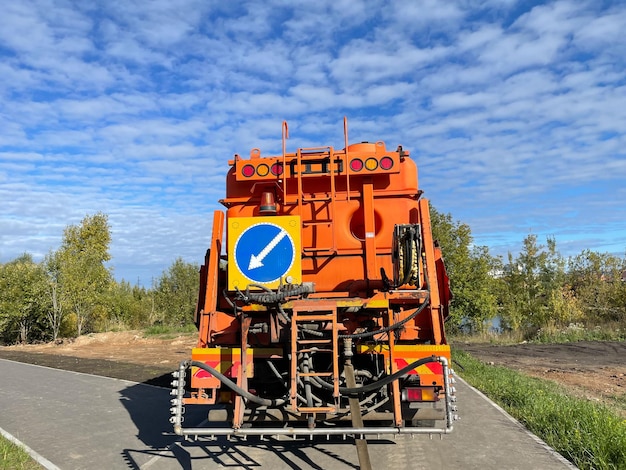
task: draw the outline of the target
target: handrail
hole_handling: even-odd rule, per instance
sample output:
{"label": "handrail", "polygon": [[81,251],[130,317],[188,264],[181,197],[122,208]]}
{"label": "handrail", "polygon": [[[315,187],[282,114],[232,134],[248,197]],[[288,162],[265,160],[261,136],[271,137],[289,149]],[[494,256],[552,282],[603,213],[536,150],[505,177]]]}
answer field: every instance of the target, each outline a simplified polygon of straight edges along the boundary
{"label": "handrail", "polygon": [[348,132],[348,125],[347,118],[348,117],[344,116],[344,141],[345,157],[346,185],[347,201],[350,201],[350,165],[349,153],[348,146],[349,148]]}
{"label": "handrail", "polygon": [[283,171],[282,175],[283,185],[283,204],[286,203],[287,197],[287,183],[286,170],[287,172],[286,163],[286,141],[289,137],[287,120],[283,120],[282,127],[282,167]]}

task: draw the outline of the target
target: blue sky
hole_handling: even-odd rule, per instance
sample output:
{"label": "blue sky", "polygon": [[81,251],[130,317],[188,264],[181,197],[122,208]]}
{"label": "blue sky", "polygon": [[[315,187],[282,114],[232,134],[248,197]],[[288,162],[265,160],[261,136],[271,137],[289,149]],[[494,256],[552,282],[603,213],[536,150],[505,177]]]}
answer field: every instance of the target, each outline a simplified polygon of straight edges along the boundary
{"label": "blue sky", "polygon": [[288,151],[302,146],[343,145],[342,116],[349,118],[351,142],[384,140],[390,148],[402,144],[419,164],[421,188],[438,210],[470,225],[476,244],[488,246],[493,254],[517,253],[526,235],[553,236],[562,255],[576,254],[585,249],[624,255],[626,242],[626,3],[621,1],[406,0],[392,1],[325,0],[307,1],[268,0],[247,2],[195,1],[99,1],[21,0],[0,5],[0,263],[29,251],[37,260],[60,245],[64,227],[99,211],[109,214],[113,240],[111,250],[116,277],[147,285],[178,257],[199,264],[209,243],[212,214],[223,194],[228,159],[260,146],[264,154],[281,152],[281,120],[289,122]]}

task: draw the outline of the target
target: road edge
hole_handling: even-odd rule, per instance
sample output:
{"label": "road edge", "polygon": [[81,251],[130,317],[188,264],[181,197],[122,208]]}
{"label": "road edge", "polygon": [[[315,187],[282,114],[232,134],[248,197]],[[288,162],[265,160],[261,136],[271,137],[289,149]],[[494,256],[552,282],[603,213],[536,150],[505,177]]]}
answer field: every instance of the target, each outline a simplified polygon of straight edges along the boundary
{"label": "road edge", "polygon": [[30,457],[47,470],[61,470],[60,468],[38,453],[17,438],[0,427],[0,435],[9,441],[23,449]]}
{"label": "road edge", "polygon": [[507,418],[510,421],[515,424],[520,428],[530,437],[558,460],[565,465],[571,470],[581,470],[539,437],[530,431],[520,422],[482,392],[470,384],[456,373],[454,377],[480,396]]}

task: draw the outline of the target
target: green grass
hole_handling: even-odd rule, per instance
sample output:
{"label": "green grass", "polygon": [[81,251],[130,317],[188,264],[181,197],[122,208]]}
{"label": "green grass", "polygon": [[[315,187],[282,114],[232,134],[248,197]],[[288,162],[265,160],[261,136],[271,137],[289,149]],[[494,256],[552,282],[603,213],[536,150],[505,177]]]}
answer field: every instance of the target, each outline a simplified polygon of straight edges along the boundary
{"label": "green grass", "polygon": [[42,467],[29,456],[27,452],[20,447],[1,436],[0,437],[0,470],[30,470],[41,469]]}
{"label": "green grass", "polygon": [[564,343],[582,341],[622,341],[626,340],[626,332],[623,325],[618,324],[597,326],[589,328],[579,323],[571,323],[566,327],[561,328],[551,327],[545,327],[538,330],[530,340],[534,342],[546,344],[547,343]]}
{"label": "green grass", "polygon": [[622,393],[623,394],[609,396],[607,399],[611,406],[619,410],[622,416],[626,417],[626,392]]}
{"label": "green grass", "polygon": [[605,406],[569,395],[555,383],[529,377],[506,368],[486,365],[465,352],[456,350],[453,358],[459,366],[459,374],[472,385],[482,391],[528,428],[579,468],[585,470],[626,470],[626,422]]}

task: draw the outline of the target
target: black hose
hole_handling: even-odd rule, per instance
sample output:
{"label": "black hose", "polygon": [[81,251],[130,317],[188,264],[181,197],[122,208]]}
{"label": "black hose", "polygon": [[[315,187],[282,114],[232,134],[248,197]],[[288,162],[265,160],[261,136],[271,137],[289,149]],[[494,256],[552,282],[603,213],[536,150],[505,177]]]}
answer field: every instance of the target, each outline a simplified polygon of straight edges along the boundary
{"label": "black hose", "polygon": [[[291,319],[283,309],[281,303],[285,301],[287,297],[298,296],[312,292],[311,286],[307,285],[292,285],[284,286],[275,292],[267,287],[260,284],[249,284],[244,293],[236,287],[237,300],[245,302],[246,304],[255,303],[268,306],[275,305],[278,312],[286,323],[290,323]],[[298,330],[308,333],[314,336],[324,337],[323,333],[298,326]],[[237,306],[227,297],[225,292],[228,303],[234,308],[236,312],[243,310]],[[265,292],[250,292],[250,287],[257,287]]]}
{"label": "black hose", "polygon": [[[339,387],[339,392],[344,395],[357,395],[362,394],[382,388],[405,374],[409,371],[425,364],[438,361],[437,355],[416,360],[402,369],[392,374],[373,383],[371,383],[362,387],[351,388],[343,387]],[[333,390],[334,386],[316,377],[312,377],[314,380],[328,390]]]}
{"label": "black hose", "polygon": [[345,338],[360,339],[373,336],[379,334],[385,333],[399,328],[414,318],[426,308],[430,295],[428,291],[428,294],[424,301],[417,310],[407,317],[393,324],[383,328],[377,330],[369,331],[361,333],[349,334],[343,334],[337,336],[340,338]]}
{"label": "black hose", "polygon": [[[238,293],[241,297],[241,299],[247,303],[258,303],[264,305],[269,305],[281,302],[284,302],[287,297],[297,296],[309,293],[311,293],[312,290],[310,286],[305,284],[292,286],[283,286],[283,288],[275,292],[265,286],[254,284],[250,284],[246,290],[245,293],[239,291]],[[265,292],[250,292],[249,287],[256,287],[261,289]]]}
{"label": "black hose", "polygon": [[409,282],[412,269],[412,242],[411,237],[410,237],[412,230],[410,230],[405,233],[403,237],[404,251],[403,261],[404,266],[402,267],[403,271],[403,275],[401,285]]}
{"label": "black hose", "polygon": [[[420,313],[422,312],[429,303],[430,297],[430,286],[428,276],[424,275],[427,295],[423,302],[417,310],[403,320],[378,330],[364,332],[362,333],[339,335],[339,338],[345,338],[360,339],[373,336],[395,330],[401,327],[409,321],[416,317]],[[425,267],[426,265],[426,257],[423,255],[423,261]]]}
{"label": "black hose", "polygon": [[[186,367],[194,366],[204,370],[212,375],[219,380],[226,386],[248,400],[261,406],[276,407],[284,405],[287,401],[286,399],[266,399],[252,394],[239,386],[231,380],[212,367],[202,362],[196,361],[184,361]],[[339,392],[344,395],[358,395],[377,390],[387,385],[402,376],[409,371],[427,363],[437,362],[437,356],[431,356],[414,361],[400,370],[392,374],[373,383],[360,387],[353,388],[339,387]],[[334,386],[316,377],[311,378],[323,387],[329,390],[333,390]]]}
{"label": "black hose", "polygon": [[[235,316],[238,312],[242,311],[241,307],[238,307],[228,296],[226,289],[224,289],[222,293],[224,297],[227,302],[231,307],[233,310]],[[228,315],[228,312],[224,312],[227,313]]]}
{"label": "black hose", "polygon": [[187,367],[194,366],[204,370],[212,375],[219,380],[226,386],[248,400],[261,406],[278,407],[283,405],[288,401],[284,399],[278,399],[278,400],[262,398],[252,394],[246,390],[240,387],[234,382],[222,374],[214,368],[202,362],[196,361],[184,361]]}

